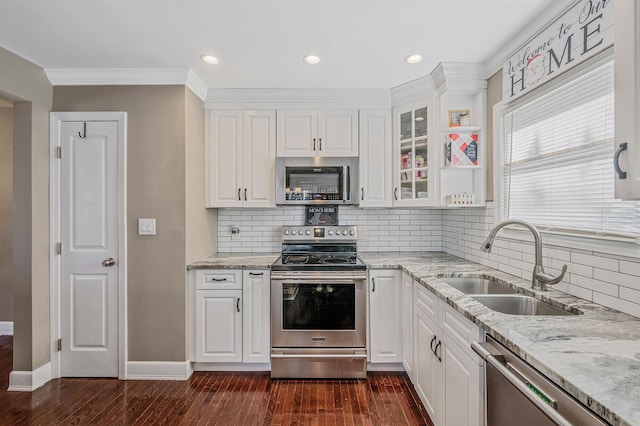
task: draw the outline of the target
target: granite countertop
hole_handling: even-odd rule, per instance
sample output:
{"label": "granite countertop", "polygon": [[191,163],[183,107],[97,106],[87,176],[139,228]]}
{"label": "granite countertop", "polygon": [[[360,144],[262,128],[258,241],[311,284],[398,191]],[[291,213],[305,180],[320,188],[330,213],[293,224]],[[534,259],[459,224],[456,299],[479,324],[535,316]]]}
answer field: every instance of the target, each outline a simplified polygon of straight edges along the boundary
{"label": "granite countertop", "polygon": [[[528,362],[577,399],[614,425],[640,425],[640,319],[607,308],[554,290],[544,292],[531,290],[531,282],[448,254],[423,252],[419,253],[359,253],[369,268],[401,268],[447,303]],[[438,277],[458,275],[492,276],[531,295],[581,311],[582,315],[541,317],[507,315],[491,310],[443,282]]]}
{"label": "granite countertop", "polygon": [[[552,289],[545,292],[532,290],[530,281],[457,257],[439,252],[379,253],[359,252],[360,256],[370,269],[389,268],[402,269],[444,301],[536,368],[570,394],[614,425],[640,425],[640,319],[607,308]],[[571,316],[518,316],[502,314],[488,308],[443,282],[440,277],[459,275],[491,276],[526,293],[557,305],[579,310],[583,314]],[[187,265],[187,269],[268,269],[279,255],[234,254],[211,255]]]}
{"label": "granite countertop", "polygon": [[270,267],[279,257],[281,253],[267,254],[239,253],[241,254],[214,254],[187,264],[187,269],[270,269]]}

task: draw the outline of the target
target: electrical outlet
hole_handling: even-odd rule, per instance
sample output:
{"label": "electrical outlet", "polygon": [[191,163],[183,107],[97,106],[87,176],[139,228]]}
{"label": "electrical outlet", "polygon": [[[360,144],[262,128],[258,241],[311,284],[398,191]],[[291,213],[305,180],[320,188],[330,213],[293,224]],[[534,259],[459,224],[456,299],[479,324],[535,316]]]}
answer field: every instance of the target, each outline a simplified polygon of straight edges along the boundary
{"label": "electrical outlet", "polygon": [[138,218],[138,235],[156,235],[156,218]]}

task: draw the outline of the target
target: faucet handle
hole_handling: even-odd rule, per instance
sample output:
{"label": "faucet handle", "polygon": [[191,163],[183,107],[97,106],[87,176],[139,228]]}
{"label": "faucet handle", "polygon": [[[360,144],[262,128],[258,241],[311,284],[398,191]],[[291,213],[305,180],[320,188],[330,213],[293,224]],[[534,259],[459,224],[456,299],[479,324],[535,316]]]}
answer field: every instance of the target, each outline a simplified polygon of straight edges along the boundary
{"label": "faucet handle", "polygon": [[566,263],[563,267],[561,272],[559,276],[555,277],[549,274],[542,271],[537,271],[534,276],[542,283],[551,285],[555,284],[559,282],[563,279],[567,269]]}

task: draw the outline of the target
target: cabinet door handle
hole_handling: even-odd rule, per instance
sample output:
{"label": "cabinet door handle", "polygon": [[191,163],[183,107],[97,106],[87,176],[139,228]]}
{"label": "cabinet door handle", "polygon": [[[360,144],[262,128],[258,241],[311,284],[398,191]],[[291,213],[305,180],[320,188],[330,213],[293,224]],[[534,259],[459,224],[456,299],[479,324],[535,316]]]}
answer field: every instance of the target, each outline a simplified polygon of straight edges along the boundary
{"label": "cabinet door handle", "polygon": [[439,340],[435,347],[434,352],[435,356],[438,358],[439,362],[442,362],[441,355],[438,354],[438,348],[441,348],[441,340]]}
{"label": "cabinet door handle", "polygon": [[245,188],[244,191],[244,200],[247,201],[247,188]]}
{"label": "cabinet door handle", "polygon": [[316,148],[316,138],[313,138],[313,149],[315,152]]}
{"label": "cabinet door handle", "polygon": [[260,273],[256,273],[250,272],[249,275],[254,276],[262,276],[265,274],[261,272]]}
{"label": "cabinet door handle", "polygon": [[361,201],[364,200],[364,188],[361,188]]}
{"label": "cabinet door handle", "polygon": [[370,279],[372,280],[372,292],[375,292],[375,278]]}
{"label": "cabinet door handle", "polygon": [[626,150],[627,150],[628,147],[626,142],[620,144],[614,155],[613,165],[619,179],[626,179],[626,177],[627,173],[620,168],[619,162],[619,158],[622,152]]}
{"label": "cabinet door handle", "polygon": [[227,278],[211,278],[211,281],[218,282],[222,282],[227,280]]}
{"label": "cabinet door handle", "polygon": [[394,196],[395,200],[398,200],[397,192],[398,190],[397,186],[394,190]]}
{"label": "cabinet door handle", "polygon": [[237,298],[237,302],[236,309],[237,307],[237,312],[240,312],[240,305],[239,307],[240,302],[240,298]]}
{"label": "cabinet door handle", "polygon": [[319,138],[319,149],[321,152],[322,148],[322,140],[323,139]]}
{"label": "cabinet door handle", "polygon": [[434,335],[430,343],[430,347],[433,353],[435,354],[433,344],[434,343],[436,339],[436,335]]}
{"label": "cabinet door handle", "polygon": [[238,201],[241,201],[241,188],[238,188]]}

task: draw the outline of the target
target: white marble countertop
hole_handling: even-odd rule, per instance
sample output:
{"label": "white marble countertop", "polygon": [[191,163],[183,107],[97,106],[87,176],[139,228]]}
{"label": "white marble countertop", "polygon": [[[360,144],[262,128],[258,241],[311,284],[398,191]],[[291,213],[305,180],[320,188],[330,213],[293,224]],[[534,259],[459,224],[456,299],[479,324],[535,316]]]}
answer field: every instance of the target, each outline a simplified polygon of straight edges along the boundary
{"label": "white marble countertop", "polygon": [[[450,255],[438,252],[382,253],[359,252],[360,256],[370,269],[385,268],[399,268],[406,272],[448,304],[464,315],[544,374],[570,394],[614,425],[640,425],[640,319],[601,306],[554,290],[543,292],[531,290],[529,281]],[[557,305],[564,305],[580,311],[582,315],[566,316],[516,316],[499,313],[488,308],[443,282],[440,277],[457,275],[492,276],[524,292]],[[187,269],[222,269],[226,268],[267,269],[279,255],[232,254],[228,255],[213,255],[189,264]]]}

